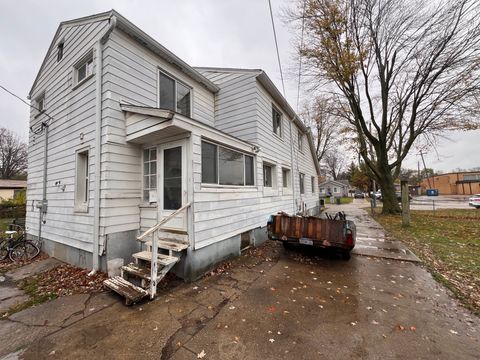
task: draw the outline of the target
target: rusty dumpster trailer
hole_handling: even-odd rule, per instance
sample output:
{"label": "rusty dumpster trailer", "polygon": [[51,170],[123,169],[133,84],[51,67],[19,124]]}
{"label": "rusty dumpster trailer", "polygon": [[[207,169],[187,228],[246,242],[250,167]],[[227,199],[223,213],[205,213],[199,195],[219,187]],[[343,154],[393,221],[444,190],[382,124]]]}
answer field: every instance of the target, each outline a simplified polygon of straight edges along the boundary
{"label": "rusty dumpster trailer", "polygon": [[326,213],[327,219],[309,216],[289,215],[285,213],[279,213],[270,216],[267,225],[268,237],[272,240],[281,241],[286,248],[289,248],[295,244],[324,248],[333,250],[341,254],[342,258],[346,260],[350,259],[350,251],[354,248],[356,239],[356,228],[353,221],[347,220],[344,213],[337,213],[334,217]]}

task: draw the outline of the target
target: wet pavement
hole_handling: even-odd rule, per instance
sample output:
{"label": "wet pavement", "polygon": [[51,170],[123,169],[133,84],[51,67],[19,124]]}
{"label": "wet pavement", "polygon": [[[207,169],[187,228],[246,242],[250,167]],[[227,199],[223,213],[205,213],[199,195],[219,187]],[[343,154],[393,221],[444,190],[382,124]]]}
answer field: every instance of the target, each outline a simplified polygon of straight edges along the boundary
{"label": "wet pavement", "polygon": [[420,259],[407,248],[404,244],[389,237],[379,223],[372,219],[362,207],[367,207],[369,204],[363,199],[354,199],[352,204],[338,205],[328,205],[327,212],[332,213],[342,211],[347,214],[347,219],[355,221],[357,233],[356,240],[356,245],[352,253],[360,255],[401,260],[407,261],[420,262]]}
{"label": "wet pavement", "polygon": [[[364,215],[357,202],[351,205],[340,205],[347,217],[356,219],[358,233],[365,238],[359,241],[360,251],[348,262],[308,248],[287,251],[278,243],[270,242],[233,261],[231,267],[225,271],[189,284],[179,284],[161,292],[155,301],[125,307],[117,296],[105,294],[96,306],[90,305],[92,300],[76,299],[62,307],[58,304],[46,303],[28,313],[19,313],[16,318],[0,321],[0,338],[8,340],[0,342],[0,356],[16,351],[9,358],[42,359],[140,358],[149,359],[394,359],[400,358],[429,359],[477,359],[480,352],[480,319],[463,308],[450,297],[446,289],[434,281],[430,274],[417,262],[406,259],[400,260],[381,255],[390,253],[391,242],[380,227]],[[42,331],[49,326],[52,331],[37,336],[22,345],[8,346],[8,341]],[[374,255],[365,254],[365,246],[376,247]],[[62,309],[63,316],[47,312]],[[89,313],[91,307],[97,309]]]}

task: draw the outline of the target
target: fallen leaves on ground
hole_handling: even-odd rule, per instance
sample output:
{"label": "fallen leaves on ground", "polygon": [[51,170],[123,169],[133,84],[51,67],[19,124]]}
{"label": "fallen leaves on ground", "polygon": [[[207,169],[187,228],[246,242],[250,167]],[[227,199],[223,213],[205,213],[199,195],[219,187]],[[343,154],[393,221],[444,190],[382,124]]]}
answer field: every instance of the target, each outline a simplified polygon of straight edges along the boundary
{"label": "fallen leaves on ground", "polygon": [[63,265],[60,265],[48,271],[39,274],[27,279],[24,284],[24,286],[33,285],[37,288],[35,291],[37,295],[55,294],[57,296],[64,296],[76,294],[101,292],[103,289],[103,282],[107,277],[106,273],[98,272],[88,277],[89,270],[79,268],[68,264]]}
{"label": "fallen leaves on ground", "polygon": [[480,212],[471,209],[463,210],[438,210],[435,214],[425,211],[411,211],[412,221],[411,226],[407,228],[401,226],[401,216],[378,216],[377,220],[396,238],[404,242],[423,260],[441,282],[448,286],[462,302],[476,312],[480,313],[480,224]]}

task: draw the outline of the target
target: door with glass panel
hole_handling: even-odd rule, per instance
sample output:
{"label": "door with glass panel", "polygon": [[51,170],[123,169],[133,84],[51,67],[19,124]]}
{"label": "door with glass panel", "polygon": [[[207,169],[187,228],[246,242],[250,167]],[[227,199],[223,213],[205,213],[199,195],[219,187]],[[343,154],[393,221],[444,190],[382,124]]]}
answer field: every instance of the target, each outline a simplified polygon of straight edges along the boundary
{"label": "door with glass panel", "polygon": [[[159,219],[160,220],[176,211],[187,202],[186,171],[186,162],[185,141],[173,142],[159,146],[159,156],[160,160],[158,172],[159,183],[158,190],[159,197],[158,201]],[[187,211],[184,211],[168,222],[165,227],[187,230]]]}

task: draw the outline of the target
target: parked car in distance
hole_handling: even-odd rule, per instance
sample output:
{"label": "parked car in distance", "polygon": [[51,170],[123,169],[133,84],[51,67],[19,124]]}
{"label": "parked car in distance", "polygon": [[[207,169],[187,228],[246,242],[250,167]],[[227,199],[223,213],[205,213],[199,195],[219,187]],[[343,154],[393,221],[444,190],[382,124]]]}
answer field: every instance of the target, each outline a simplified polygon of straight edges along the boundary
{"label": "parked car in distance", "polygon": [[365,194],[364,193],[360,191],[356,191],[354,195],[354,198],[363,199],[365,198]]}
{"label": "parked car in distance", "polygon": [[381,190],[377,190],[376,194],[375,192],[375,197],[377,200],[381,200],[382,196]]}
{"label": "parked car in distance", "polygon": [[471,195],[473,196],[469,198],[469,206],[472,206],[476,208],[476,209],[480,209],[480,194],[474,194],[476,195]]}

